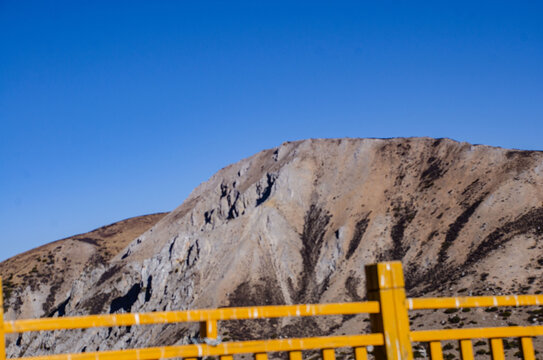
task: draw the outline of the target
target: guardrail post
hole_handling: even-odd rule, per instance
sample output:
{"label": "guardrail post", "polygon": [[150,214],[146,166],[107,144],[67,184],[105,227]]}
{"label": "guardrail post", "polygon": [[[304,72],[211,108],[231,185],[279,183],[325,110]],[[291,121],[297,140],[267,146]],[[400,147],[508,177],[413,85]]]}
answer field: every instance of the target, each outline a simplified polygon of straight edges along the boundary
{"label": "guardrail post", "polygon": [[366,360],[368,359],[367,355],[367,351],[366,347],[356,347],[355,350],[355,360]]}
{"label": "guardrail post", "polygon": [[6,359],[5,346],[5,341],[4,322],[4,317],[3,296],[3,289],[2,280],[0,276],[0,360],[4,360]]}
{"label": "guardrail post", "polygon": [[218,335],[217,322],[216,320],[209,320],[204,322],[200,322],[200,338],[216,339]]}
{"label": "guardrail post", "polygon": [[289,354],[289,360],[302,360],[302,352],[300,351],[290,351]]}
{"label": "guardrail post", "polygon": [[521,346],[524,360],[535,360],[533,343],[531,337],[522,337],[521,340]]}
{"label": "guardrail post", "polygon": [[333,349],[323,349],[322,352],[322,359],[325,360],[335,360],[335,350]]}
{"label": "guardrail post", "polygon": [[383,333],[385,345],[375,348],[375,356],[376,360],[413,360],[410,336],[409,321],[405,295],[403,274],[401,262],[386,262],[384,263],[372,264],[365,267],[366,272],[367,292],[369,300],[379,301],[380,305],[380,313],[370,315],[371,331],[376,332]]}

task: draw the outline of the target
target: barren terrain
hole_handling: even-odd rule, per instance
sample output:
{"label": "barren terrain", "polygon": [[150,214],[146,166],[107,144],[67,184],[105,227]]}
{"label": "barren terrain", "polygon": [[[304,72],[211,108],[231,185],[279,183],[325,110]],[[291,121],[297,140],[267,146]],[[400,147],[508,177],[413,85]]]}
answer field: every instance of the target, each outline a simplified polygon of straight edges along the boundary
{"label": "barren terrain", "polygon": [[[365,299],[364,265],[378,261],[401,260],[406,274],[408,296],[484,295],[541,292],[543,286],[543,152],[504,149],[443,139],[419,138],[392,139],[317,139],[285,143],[277,148],[266,150],[222,169],[194,190],[180,206],[134,240],[110,260],[87,269],[61,291],[55,290],[50,309],[63,308],[55,316],[66,315],[204,308],[227,306],[355,301]],[[186,343],[198,334],[198,324],[105,329],[81,333],[33,334],[10,341],[9,352],[12,356],[60,352]],[[223,340],[296,335],[360,333],[367,330],[368,320],[361,315],[315,319],[287,319],[256,322],[225,322],[219,327]],[[543,324],[543,311],[538,308],[521,310],[513,308],[461,311],[431,311],[410,314],[413,328],[462,327],[488,325]],[[51,297],[52,289],[43,286],[40,304]],[[475,347],[481,358],[488,358],[488,348]],[[507,344],[509,356],[519,351],[516,343]],[[87,242],[71,240],[80,247],[95,246]],[[458,356],[453,348],[446,351],[449,357]],[[39,263],[47,265],[46,251]],[[37,269],[37,278],[46,269]]]}
{"label": "barren terrain", "polygon": [[63,299],[64,295],[71,287],[72,282],[80,276],[84,269],[106,264],[135,238],[146,231],[164,217],[167,213],[159,213],[150,215],[135,217],[102,227],[93,231],[53,242],[12,257],[0,263],[0,275],[3,279],[4,293],[4,300],[8,318],[12,317],[25,318],[48,316],[62,310],[62,304],[58,302]]}

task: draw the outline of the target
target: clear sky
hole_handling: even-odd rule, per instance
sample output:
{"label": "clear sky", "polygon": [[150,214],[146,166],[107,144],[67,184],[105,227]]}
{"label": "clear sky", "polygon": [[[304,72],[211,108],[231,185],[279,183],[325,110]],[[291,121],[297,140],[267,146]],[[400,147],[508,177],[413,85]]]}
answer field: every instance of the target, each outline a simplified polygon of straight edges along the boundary
{"label": "clear sky", "polygon": [[520,149],[543,149],[543,6],[541,1],[447,1],[297,2],[293,2],[119,1],[38,1],[0,0],[0,224],[1,260],[30,248],[133,216],[174,209],[200,184],[222,167],[267,148],[278,146],[284,141],[318,137],[380,137],[413,136],[449,137],[458,140]]}

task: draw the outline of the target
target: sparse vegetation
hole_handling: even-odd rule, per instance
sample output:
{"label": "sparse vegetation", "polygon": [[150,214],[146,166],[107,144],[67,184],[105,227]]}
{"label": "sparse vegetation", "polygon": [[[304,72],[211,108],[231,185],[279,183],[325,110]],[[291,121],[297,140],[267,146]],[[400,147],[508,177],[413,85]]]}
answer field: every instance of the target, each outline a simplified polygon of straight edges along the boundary
{"label": "sparse vegetation", "polygon": [[10,274],[7,279],[6,278],[3,282],[3,289],[4,303],[10,302],[9,301],[14,290],[14,283],[12,282],[13,276],[13,274]]}
{"label": "sparse vegetation", "polygon": [[461,319],[458,315],[456,315],[448,319],[449,322],[455,324],[459,323]]}

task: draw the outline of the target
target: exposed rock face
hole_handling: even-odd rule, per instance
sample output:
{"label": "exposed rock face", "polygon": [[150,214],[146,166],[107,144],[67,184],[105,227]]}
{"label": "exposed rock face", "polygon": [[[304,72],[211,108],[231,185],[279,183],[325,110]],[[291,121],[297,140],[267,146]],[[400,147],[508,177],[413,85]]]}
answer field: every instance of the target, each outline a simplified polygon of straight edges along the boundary
{"label": "exposed rock face", "polygon": [[[130,244],[106,265],[87,269],[61,297],[66,315],[204,308],[241,305],[359,301],[365,297],[364,264],[387,260],[402,260],[406,274],[408,294],[412,296],[459,293],[486,294],[516,292],[534,292],[542,288],[543,240],[543,153],[476,146],[445,139],[414,138],[410,139],[360,139],[314,140],[286,143],[277,148],[264,151],[223,169],[193,191],[183,204]],[[9,354],[15,356],[47,353],[52,348],[56,353],[184,343],[197,332],[197,324],[189,326],[163,326],[104,329],[28,335],[10,343]],[[230,338],[358,332],[366,327],[366,323],[351,317],[334,319],[277,320],[221,324],[220,331]],[[427,316],[424,323],[430,325],[438,319]]]}
{"label": "exposed rock face", "polygon": [[0,271],[4,284],[4,303],[6,310],[5,317],[9,319],[16,318],[33,318],[45,316],[63,315],[73,280],[77,279],[85,269],[107,266],[108,262],[131,242],[136,237],[148,230],[167,214],[161,213],[126,219],[113,224],[102,227],[93,231],[53,242],[10,258],[0,263]]}

